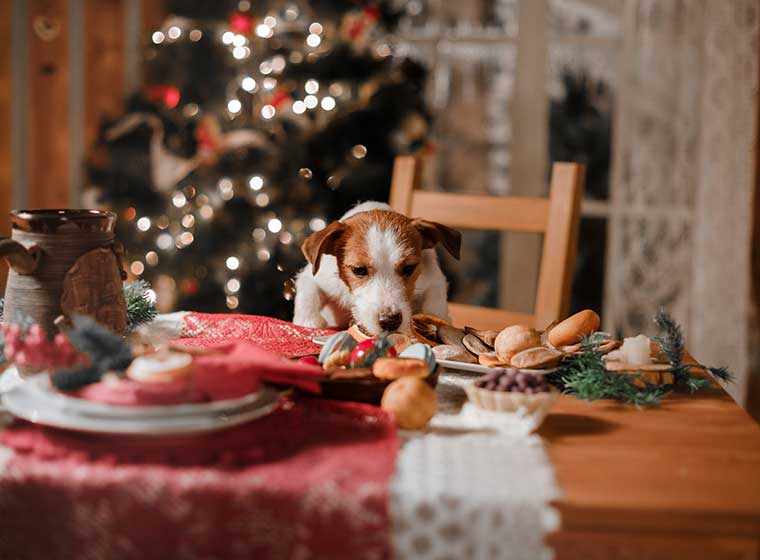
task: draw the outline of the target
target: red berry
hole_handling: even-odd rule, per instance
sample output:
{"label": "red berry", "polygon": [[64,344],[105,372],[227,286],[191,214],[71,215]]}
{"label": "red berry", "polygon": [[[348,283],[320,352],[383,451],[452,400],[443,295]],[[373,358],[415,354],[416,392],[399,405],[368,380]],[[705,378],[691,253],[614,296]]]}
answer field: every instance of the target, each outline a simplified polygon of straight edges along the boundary
{"label": "red berry", "polygon": [[298,359],[298,363],[303,363],[311,365],[319,365],[319,363],[318,359],[314,356],[303,356]]}

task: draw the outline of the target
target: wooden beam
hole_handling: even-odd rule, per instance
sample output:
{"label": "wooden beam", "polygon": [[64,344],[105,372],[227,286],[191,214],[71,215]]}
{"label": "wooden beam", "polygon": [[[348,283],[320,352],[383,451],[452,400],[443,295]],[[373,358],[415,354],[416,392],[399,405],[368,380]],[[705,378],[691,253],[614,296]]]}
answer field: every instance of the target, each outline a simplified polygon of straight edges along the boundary
{"label": "wooden beam", "polygon": [[164,1],[152,0],[142,0],[142,9],[143,35],[147,37],[151,32],[159,27],[167,15],[165,3]]}
{"label": "wooden beam", "polygon": [[[548,113],[549,102],[546,92],[546,72],[536,70],[546,68],[549,12],[548,0],[520,1],[518,8],[518,24],[517,51],[513,97],[511,101],[511,113],[514,142],[511,149],[510,181],[511,189],[510,195],[525,196],[545,196],[547,191]],[[530,314],[534,310],[542,242],[540,236],[517,233],[507,233],[502,236],[500,250],[500,307]]]}
{"label": "wooden beam", "polygon": [[[749,317],[750,340],[754,342],[755,359],[750,359],[749,369],[747,400],[746,404],[748,412],[753,416],[756,421],[760,422],[760,356],[757,356],[757,346],[760,342],[760,92],[756,89],[754,93],[757,110],[754,145],[754,186],[752,215],[751,219],[752,225],[751,245],[750,249],[751,261],[750,302],[752,307]],[[760,42],[757,42],[757,56],[756,65],[760,77]],[[757,18],[758,36],[760,36],[760,18]]]}
{"label": "wooden beam", "polygon": [[445,224],[455,228],[473,228],[487,230],[504,230],[516,232],[543,233],[547,228],[549,209],[549,199],[545,197],[500,197],[433,192],[427,191],[416,191],[411,206],[409,217],[420,217]]}
{"label": "wooden beam", "polygon": [[[0,117],[4,123],[11,123],[11,47],[12,1],[0,2]],[[10,224],[7,217],[12,205],[13,194],[12,183],[11,134],[11,126],[5,126],[0,132],[0,236],[4,237],[10,235]],[[4,258],[0,264],[0,289],[4,290],[7,274],[7,268]]]}
{"label": "wooden beam", "polygon": [[27,108],[28,140],[27,158],[28,180],[28,207],[69,207],[69,180],[69,69],[70,61],[68,35],[68,0],[29,0],[27,4],[28,84]]}
{"label": "wooden beam", "polygon": [[99,126],[104,116],[117,116],[122,108],[124,92],[124,51],[123,0],[86,0],[85,9],[85,26],[86,32],[84,48],[85,64],[85,148],[89,149],[96,139]]}

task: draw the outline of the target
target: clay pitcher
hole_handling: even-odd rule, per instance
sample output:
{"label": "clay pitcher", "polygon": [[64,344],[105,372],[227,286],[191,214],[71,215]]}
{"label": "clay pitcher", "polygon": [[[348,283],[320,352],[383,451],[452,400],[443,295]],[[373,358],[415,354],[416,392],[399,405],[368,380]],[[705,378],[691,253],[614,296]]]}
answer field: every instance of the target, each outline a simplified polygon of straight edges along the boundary
{"label": "clay pitcher", "polygon": [[28,321],[41,324],[52,334],[58,330],[56,326],[78,313],[92,316],[102,324],[122,334],[126,329],[126,307],[122,287],[124,275],[119,257],[120,247],[114,240],[115,214],[97,210],[16,210],[11,212],[12,238],[0,240],[0,255],[10,264],[2,322],[13,323]]}

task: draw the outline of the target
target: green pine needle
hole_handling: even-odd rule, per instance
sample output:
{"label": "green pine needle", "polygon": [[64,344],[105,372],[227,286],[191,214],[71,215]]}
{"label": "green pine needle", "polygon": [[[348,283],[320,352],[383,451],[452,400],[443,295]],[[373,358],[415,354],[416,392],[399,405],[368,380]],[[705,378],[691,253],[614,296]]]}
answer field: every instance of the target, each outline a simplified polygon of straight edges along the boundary
{"label": "green pine needle", "polygon": [[158,314],[155,302],[149,295],[150,284],[143,280],[138,280],[124,285],[124,294],[126,302],[127,312],[127,327],[130,332],[140,325],[152,321]]}
{"label": "green pine needle", "polygon": [[670,388],[650,383],[642,375],[627,375],[608,371],[602,359],[602,354],[598,351],[599,341],[592,336],[582,338],[583,351],[578,355],[568,358],[561,369],[551,376],[551,381],[566,393],[581,399],[591,401],[603,399],[613,399],[640,407],[655,406],[663,396],[669,392]]}
{"label": "green pine needle", "polygon": [[699,364],[683,364],[684,338],[682,328],[668,313],[661,309],[657,314],[654,320],[661,332],[654,340],[659,344],[670,365],[667,371],[673,375],[674,384],[657,384],[649,382],[641,373],[633,375],[607,371],[601,354],[598,350],[599,340],[595,333],[582,339],[582,352],[565,360],[560,370],[550,376],[550,381],[566,393],[585,400],[613,399],[641,407],[656,405],[661,399],[676,387],[688,389],[692,393],[711,386],[711,379],[693,376],[692,369],[701,369],[724,381],[731,381],[734,377],[726,367],[710,367]]}
{"label": "green pine needle", "polygon": [[662,333],[653,340],[658,343],[669,362],[674,367],[680,365],[682,361],[684,350],[683,333],[680,326],[662,307],[655,316],[654,321]]}

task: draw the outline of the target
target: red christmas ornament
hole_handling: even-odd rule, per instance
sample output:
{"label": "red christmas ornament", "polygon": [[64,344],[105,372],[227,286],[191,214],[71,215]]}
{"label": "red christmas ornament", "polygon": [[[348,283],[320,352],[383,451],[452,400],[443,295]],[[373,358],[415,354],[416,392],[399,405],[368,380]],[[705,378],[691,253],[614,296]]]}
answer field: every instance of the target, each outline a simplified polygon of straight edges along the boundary
{"label": "red christmas ornament", "polygon": [[195,130],[195,137],[199,150],[206,151],[214,151],[217,144],[217,131],[215,130],[207,119],[203,119]]}
{"label": "red christmas ornament", "polygon": [[181,97],[180,91],[178,87],[171,85],[153,85],[146,88],[145,93],[146,97],[151,101],[163,103],[167,108],[171,109],[175,108],[179,104]]}
{"label": "red christmas ornament", "polygon": [[365,15],[369,20],[373,21],[377,21],[380,17],[380,9],[376,6],[368,6],[363,9]]}
{"label": "red christmas ornament", "polygon": [[240,12],[236,12],[231,15],[230,22],[230,28],[233,32],[244,35],[249,35],[252,33],[254,22],[254,18],[249,14]]}
{"label": "red christmas ornament", "polygon": [[349,38],[353,41],[356,41],[366,30],[370,26],[378,21],[380,17],[380,10],[375,6],[367,6],[362,11],[361,15],[351,22],[347,30]]}
{"label": "red christmas ornament", "polygon": [[396,357],[397,353],[394,347],[390,345],[385,352],[378,351],[378,339],[371,338],[360,342],[354,347],[350,357],[351,367],[370,367],[373,361],[382,355],[389,357]]}
{"label": "red christmas ornament", "polygon": [[281,106],[290,98],[289,92],[284,88],[278,88],[265,102],[265,103],[273,106],[276,110],[280,110]]}
{"label": "red christmas ornament", "polygon": [[197,293],[199,289],[200,285],[197,279],[193,278],[186,278],[181,281],[180,286],[180,292],[184,295],[192,295]]}

